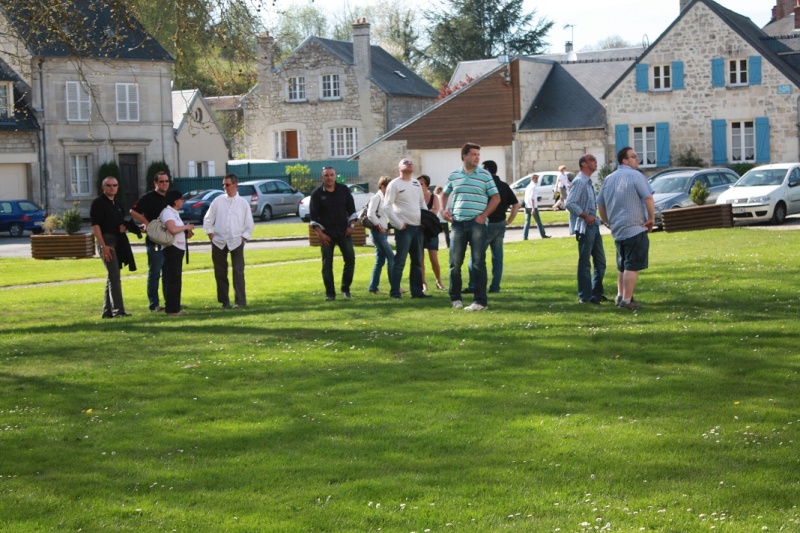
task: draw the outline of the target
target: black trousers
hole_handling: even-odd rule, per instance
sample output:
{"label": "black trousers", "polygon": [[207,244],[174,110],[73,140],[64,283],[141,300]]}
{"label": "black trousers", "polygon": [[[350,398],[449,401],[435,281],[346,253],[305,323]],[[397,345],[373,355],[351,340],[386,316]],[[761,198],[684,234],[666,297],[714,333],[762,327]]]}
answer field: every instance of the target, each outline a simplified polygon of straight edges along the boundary
{"label": "black trousers", "polygon": [[180,249],[175,246],[168,246],[163,249],[164,259],[163,275],[166,282],[164,285],[165,301],[165,312],[170,313],[175,313],[180,312],[182,281],[182,268],[185,251]]}

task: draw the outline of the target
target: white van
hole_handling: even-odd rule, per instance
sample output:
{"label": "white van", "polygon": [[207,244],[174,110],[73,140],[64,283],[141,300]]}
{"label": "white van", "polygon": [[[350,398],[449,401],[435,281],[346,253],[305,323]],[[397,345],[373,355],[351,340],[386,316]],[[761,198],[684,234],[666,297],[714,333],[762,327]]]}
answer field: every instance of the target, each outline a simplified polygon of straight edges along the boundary
{"label": "white van", "polygon": [[[530,183],[530,179],[533,174],[538,174],[539,180],[537,188],[538,204],[539,207],[550,207],[555,204],[554,193],[554,187],[560,173],[557,171],[545,171],[528,174],[510,185],[521,204],[524,200],[525,190]],[[567,173],[568,178],[572,181],[574,174]]]}

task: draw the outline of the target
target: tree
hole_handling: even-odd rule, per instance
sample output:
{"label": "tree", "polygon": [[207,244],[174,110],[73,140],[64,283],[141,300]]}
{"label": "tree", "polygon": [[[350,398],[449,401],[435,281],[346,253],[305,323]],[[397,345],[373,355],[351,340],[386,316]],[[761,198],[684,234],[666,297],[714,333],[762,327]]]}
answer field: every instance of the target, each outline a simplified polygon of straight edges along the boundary
{"label": "tree", "polygon": [[311,36],[327,37],[329,34],[327,16],[317,6],[307,5],[298,8],[294,6],[291,10],[279,11],[276,25],[270,29],[275,38],[275,45],[277,49],[277,56],[282,58],[289,54],[307,38]]}
{"label": "tree", "polygon": [[469,60],[487,59],[501,55],[529,55],[541,53],[547,44],[544,39],[554,23],[546,19],[536,20],[536,10],[527,13],[523,11],[523,0],[448,0],[450,10],[440,9],[425,14],[432,24],[429,46],[425,49],[425,58],[439,85],[448,80],[458,62]]}
{"label": "tree", "polygon": [[631,43],[620,36],[615,34],[607,37],[597,42],[596,44],[587,46],[581,49],[582,52],[598,50],[605,50],[621,48],[627,48],[635,46],[633,43]]}

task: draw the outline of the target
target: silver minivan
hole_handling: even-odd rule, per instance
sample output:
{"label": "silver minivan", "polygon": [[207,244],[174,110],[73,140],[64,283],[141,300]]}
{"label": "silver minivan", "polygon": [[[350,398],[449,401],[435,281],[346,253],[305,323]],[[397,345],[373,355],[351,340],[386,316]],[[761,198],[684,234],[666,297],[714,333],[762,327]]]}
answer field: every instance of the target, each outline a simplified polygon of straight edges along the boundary
{"label": "silver minivan", "polygon": [[259,217],[263,221],[267,221],[275,216],[297,214],[298,206],[304,195],[279,179],[265,179],[244,182],[240,182],[238,188],[238,194],[250,203],[252,213],[254,218]]}

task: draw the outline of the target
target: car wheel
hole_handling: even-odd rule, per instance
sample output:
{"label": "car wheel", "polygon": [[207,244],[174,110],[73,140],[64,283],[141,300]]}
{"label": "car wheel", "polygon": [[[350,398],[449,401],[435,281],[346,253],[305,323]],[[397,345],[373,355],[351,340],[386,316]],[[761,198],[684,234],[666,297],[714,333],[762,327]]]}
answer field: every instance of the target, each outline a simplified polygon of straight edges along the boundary
{"label": "car wheel", "polygon": [[270,207],[271,206],[265,205],[261,213],[261,220],[264,221],[268,221],[272,219],[272,211]]}
{"label": "car wheel", "polygon": [[12,238],[13,237],[18,238],[23,236],[24,231],[21,225],[17,223],[12,223],[9,228],[9,232]]}
{"label": "car wheel", "polygon": [[786,216],[786,207],[783,202],[779,202],[775,207],[772,219],[771,220],[772,224],[779,225],[784,223]]}
{"label": "car wheel", "polygon": [[44,230],[41,228],[36,228],[31,230],[32,234],[37,235],[38,235],[42,234]]}

